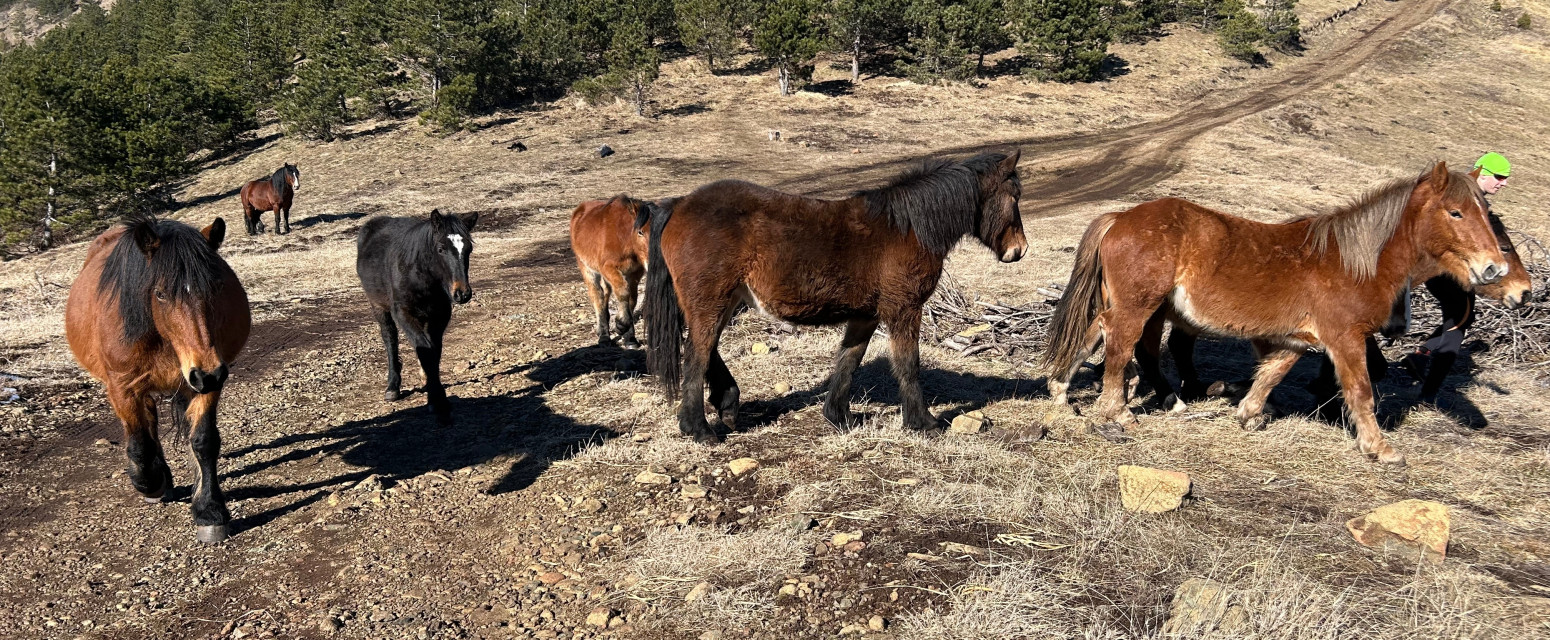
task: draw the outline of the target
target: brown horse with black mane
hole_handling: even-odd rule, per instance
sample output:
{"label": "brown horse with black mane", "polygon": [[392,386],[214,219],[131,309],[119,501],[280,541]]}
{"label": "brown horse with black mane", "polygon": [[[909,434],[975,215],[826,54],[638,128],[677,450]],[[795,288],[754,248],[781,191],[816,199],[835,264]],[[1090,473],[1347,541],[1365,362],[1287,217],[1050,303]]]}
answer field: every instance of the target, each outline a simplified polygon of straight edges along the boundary
{"label": "brown horse with black mane", "polygon": [[[884,187],[834,201],[791,195],[741,181],[722,181],[707,185],[663,208],[647,202],[650,231],[645,315],[650,329],[648,365],[670,395],[681,388],[680,430],[703,443],[721,438],[706,422],[704,388],[709,383],[709,397],[726,429],[735,429],[740,389],[717,350],[719,336],[740,302],[780,319],[803,325],[846,324],[823,415],[838,428],[850,427],[849,395],[852,377],[879,322],[887,325],[903,408],[903,425],[916,431],[936,428],[920,390],[918,344],[923,305],[936,288],[947,253],[965,236],[975,236],[1004,262],[1020,260],[1026,248],[1018,202],[1022,189],[1015,169],[1021,153],[983,154],[958,162],[931,159]],[[689,344],[679,360],[684,327]]]}
{"label": "brown horse with black mane", "polygon": [[[1387,463],[1403,464],[1405,458],[1384,440],[1377,423],[1370,381],[1364,363],[1364,340],[1388,320],[1393,302],[1419,273],[1446,272],[1461,281],[1481,285],[1500,281],[1509,269],[1489,223],[1476,181],[1439,163],[1418,178],[1392,181],[1334,213],[1275,224],[1253,222],[1173,198],[1146,203],[1124,212],[1103,215],[1090,224],[1080,244],[1067,293],[1058,304],[1045,363],[1051,369],[1050,390],[1063,403],[1072,376],[1101,340],[1106,346],[1103,391],[1097,406],[1100,419],[1132,423],[1136,419],[1126,405],[1125,371],[1139,340],[1147,359],[1159,357],[1163,321],[1252,341],[1261,361],[1252,389],[1239,405],[1236,416],[1248,430],[1265,427],[1264,404],[1269,393],[1308,347],[1324,347],[1335,364],[1361,452]],[[1169,384],[1163,379],[1149,381],[1161,392]]]}
{"label": "brown horse with black mane", "polygon": [[597,318],[597,335],[600,346],[610,344],[608,301],[611,295],[618,304],[619,316],[613,324],[619,343],[626,347],[640,347],[635,335],[635,312],[639,282],[645,273],[648,250],[645,235],[638,230],[637,217],[642,215],[642,202],[622,194],[608,200],[592,200],[581,203],[572,213],[570,224],[571,245]]}
{"label": "brown horse with black mane", "polygon": [[217,407],[228,370],[248,339],[252,320],[245,292],[235,273],[217,253],[226,229],[220,218],[201,231],[181,223],[145,217],[133,219],[99,236],[89,248],[84,267],[71,288],[65,315],[67,340],[78,363],[104,385],[109,402],[124,426],[131,484],[148,502],[157,503],[174,482],[163,452],[157,422],[157,397],[171,395],[174,426],[186,436],[199,469],[191,505],[198,540],[213,543],[227,538],[230,515],[217,480],[216,465],[221,441],[216,425]]}
{"label": "brown horse with black mane", "polygon": [[250,236],[263,232],[262,216],[263,212],[272,210],[274,214],[274,232],[282,236],[290,231],[289,214],[295,194],[300,185],[300,171],[295,165],[286,163],[269,177],[249,181],[241,188],[240,199],[243,207],[246,230]]}

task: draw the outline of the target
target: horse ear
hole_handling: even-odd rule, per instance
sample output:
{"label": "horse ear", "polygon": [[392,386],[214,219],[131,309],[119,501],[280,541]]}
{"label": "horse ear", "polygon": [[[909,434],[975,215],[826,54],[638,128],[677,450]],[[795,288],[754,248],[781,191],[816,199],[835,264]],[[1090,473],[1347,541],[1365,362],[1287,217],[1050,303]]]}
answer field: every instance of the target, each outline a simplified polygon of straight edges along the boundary
{"label": "horse ear", "polygon": [[1020,159],[1021,149],[1017,148],[1001,162],[999,167],[1004,174],[1011,174],[1015,172],[1018,163]]}
{"label": "horse ear", "polygon": [[153,221],[146,221],[134,226],[132,232],[134,236],[134,240],[141,251],[148,256],[152,255],[159,247],[160,243],[160,239],[157,235],[154,228],[155,224]]}
{"label": "horse ear", "polygon": [[1478,179],[1481,173],[1482,167],[1474,167],[1467,175],[1472,178]]}
{"label": "horse ear", "polygon": [[1445,161],[1438,161],[1434,166],[1430,175],[1430,179],[1436,188],[1440,188],[1448,183],[1449,173]]}
{"label": "horse ear", "polygon": [[478,212],[471,212],[459,216],[468,231],[472,231],[476,224],[479,217]]}
{"label": "horse ear", "polygon": [[201,230],[201,233],[212,250],[218,250],[224,239],[226,228],[223,218],[217,217],[211,224]]}
{"label": "horse ear", "polygon": [[430,220],[435,228],[441,228],[442,224],[442,215],[439,208],[433,209],[430,215]]}

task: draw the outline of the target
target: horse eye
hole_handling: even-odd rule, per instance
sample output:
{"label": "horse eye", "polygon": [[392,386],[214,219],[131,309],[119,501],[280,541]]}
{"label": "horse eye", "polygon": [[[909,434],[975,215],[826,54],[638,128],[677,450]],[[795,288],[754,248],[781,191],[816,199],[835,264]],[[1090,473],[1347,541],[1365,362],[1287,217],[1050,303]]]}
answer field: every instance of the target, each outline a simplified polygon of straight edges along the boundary
{"label": "horse eye", "polygon": [[1459,210],[1453,209],[1455,210],[1449,210],[1449,215],[1454,218],[1458,219],[1462,218],[1462,214]]}
{"label": "horse eye", "polygon": [[167,296],[164,290],[158,289],[154,293],[155,297],[160,301],[164,302],[167,300]]}

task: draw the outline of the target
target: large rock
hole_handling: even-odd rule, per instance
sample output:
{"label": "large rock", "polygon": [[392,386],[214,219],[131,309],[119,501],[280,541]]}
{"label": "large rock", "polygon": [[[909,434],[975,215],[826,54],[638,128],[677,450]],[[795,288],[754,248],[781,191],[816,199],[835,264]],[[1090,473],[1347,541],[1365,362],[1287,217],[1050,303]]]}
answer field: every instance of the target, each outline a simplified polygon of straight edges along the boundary
{"label": "large rock", "polygon": [[1184,636],[1238,637],[1247,634],[1249,625],[1246,613],[1241,605],[1233,602],[1227,585],[1203,578],[1193,578],[1184,582],[1176,591],[1168,617],[1163,626],[1163,635],[1167,637]]}
{"label": "large rock", "polygon": [[1161,513],[1179,508],[1185,496],[1189,494],[1191,487],[1191,478],[1185,473],[1122,464],[1118,469],[1119,484],[1123,507],[1127,510],[1148,513]]}
{"label": "large rock", "polygon": [[760,468],[760,463],[757,459],[751,458],[739,458],[730,461],[726,464],[734,476],[740,476]]}
{"label": "large rock", "polygon": [[988,429],[990,425],[989,419],[980,411],[971,411],[953,418],[950,425],[950,431],[954,433],[973,434],[980,433]]}
{"label": "large rock", "polygon": [[1409,551],[1431,561],[1438,562],[1445,558],[1450,534],[1450,519],[1448,507],[1440,503],[1410,499],[1375,509],[1367,514],[1350,520],[1346,524],[1347,528],[1357,541],[1369,547],[1390,548]]}
{"label": "large rock", "polygon": [[635,482],[639,484],[652,485],[667,485],[672,483],[672,477],[662,473],[653,472],[649,470],[642,472],[635,477]]}

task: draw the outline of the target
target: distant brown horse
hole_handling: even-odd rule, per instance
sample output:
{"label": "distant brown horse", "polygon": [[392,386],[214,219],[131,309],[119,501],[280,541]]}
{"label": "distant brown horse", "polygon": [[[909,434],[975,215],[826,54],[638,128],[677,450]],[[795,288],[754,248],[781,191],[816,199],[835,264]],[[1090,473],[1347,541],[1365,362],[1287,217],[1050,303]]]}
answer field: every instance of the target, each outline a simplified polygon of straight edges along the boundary
{"label": "distant brown horse", "polygon": [[252,180],[246,183],[239,193],[244,212],[244,220],[249,236],[263,232],[261,216],[266,211],[274,211],[274,230],[276,234],[286,234],[290,232],[289,215],[295,193],[300,187],[300,171],[295,165],[286,163],[269,177]]}
{"label": "distant brown horse", "polygon": [[[938,426],[927,410],[919,384],[919,336],[923,305],[936,288],[947,253],[965,236],[975,236],[1004,262],[1020,260],[1026,248],[1018,202],[1021,190],[1016,168],[1020,154],[981,154],[958,163],[931,159],[885,186],[842,200],[821,200],[783,193],[741,181],[722,181],[703,186],[664,209],[650,203],[649,263],[645,312],[650,330],[648,365],[671,395],[681,386],[680,430],[702,442],[720,439],[705,420],[704,384],[725,428],[735,429],[740,389],[717,350],[719,336],[739,303],[781,319],[801,325],[846,324],[823,415],[836,427],[850,427],[849,395],[852,377],[879,322],[887,324],[903,408],[903,426],[925,431]],[[688,345],[680,363],[680,346],[686,326]]]}
{"label": "distant brown horse", "polygon": [[247,298],[238,277],[216,252],[225,234],[225,223],[219,218],[201,231],[178,222],[145,218],[133,219],[99,236],[89,248],[84,267],[71,287],[65,316],[67,340],[78,363],[94,377],[103,382],[108,400],[124,427],[131,485],[149,502],[158,502],[174,481],[163,454],[157,420],[157,397],[171,394],[174,428],[186,433],[198,468],[191,508],[199,541],[211,543],[226,539],[230,515],[215,472],[221,439],[216,425],[217,407],[228,370],[249,337],[251,318]]}
{"label": "distant brown horse", "polygon": [[[1393,301],[1418,274],[1439,270],[1476,285],[1498,282],[1509,270],[1486,216],[1484,203],[1475,181],[1438,163],[1418,178],[1393,181],[1334,213],[1277,224],[1264,224],[1217,212],[1173,197],[1146,203],[1124,212],[1101,215],[1084,232],[1066,295],[1057,305],[1046,363],[1052,371],[1049,386],[1055,398],[1064,403],[1071,376],[1101,340],[1106,344],[1105,363],[1129,363],[1139,340],[1148,358],[1159,357],[1162,323],[1167,319],[1200,331],[1250,339],[1262,362],[1252,387],[1236,413],[1244,428],[1263,428],[1266,420],[1262,410],[1268,394],[1309,346],[1323,346],[1335,364],[1361,452],[1387,463],[1402,464],[1405,458],[1384,440],[1375,417],[1372,389],[1364,364],[1364,341],[1389,319]],[[1130,423],[1136,420],[1126,405],[1125,366],[1105,366],[1103,391],[1096,409],[1101,419]]]}
{"label": "distant brown horse", "polygon": [[635,334],[635,311],[639,282],[646,272],[647,244],[643,233],[637,232],[636,218],[641,212],[641,201],[620,195],[608,200],[593,200],[582,203],[572,213],[570,225],[571,245],[597,318],[597,336],[599,345],[613,344],[609,331],[609,296],[614,298],[619,308],[619,316],[613,325],[621,345],[628,347],[639,347]]}

